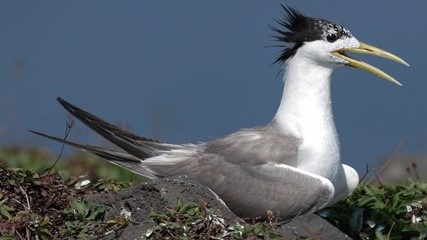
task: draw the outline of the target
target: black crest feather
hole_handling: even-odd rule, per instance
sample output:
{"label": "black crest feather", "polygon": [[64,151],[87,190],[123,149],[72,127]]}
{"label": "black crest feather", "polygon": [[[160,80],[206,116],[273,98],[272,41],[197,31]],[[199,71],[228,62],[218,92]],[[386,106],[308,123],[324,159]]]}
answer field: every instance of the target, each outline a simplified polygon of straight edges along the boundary
{"label": "black crest feather", "polygon": [[303,43],[316,35],[318,36],[320,34],[317,32],[309,32],[314,30],[313,21],[314,19],[307,17],[294,8],[288,7],[281,5],[284,11],[283,14],[283,19],[279,20],[275,20],[283,29],[272,27],[273,31],[279,34],[273,37],[278,41],[285,44],[279,46],[282,50],[279,55],[275,62],[284,62],[288,59],[295,55],[296,51]]}
{"label": "black crest feather", "polygon": [[275,39],[281,43],[278,47],[282,48],[279,55],[274,63],[278,62],[283,63],[290,58],[295,55],[298,48],[302,46],[304,42],[312,41],[316,40],[323,39],[328,30],[331,29],[340,37],[344,35],[351,35],[348,30],[337,24],[321,19],[308,17],[304,15],[297,10],[293,8],[281,5],[283,10],[283,19],[274,21],[280,26],[280,29],[275,27],[270,27],[279,35],[273,36]]}

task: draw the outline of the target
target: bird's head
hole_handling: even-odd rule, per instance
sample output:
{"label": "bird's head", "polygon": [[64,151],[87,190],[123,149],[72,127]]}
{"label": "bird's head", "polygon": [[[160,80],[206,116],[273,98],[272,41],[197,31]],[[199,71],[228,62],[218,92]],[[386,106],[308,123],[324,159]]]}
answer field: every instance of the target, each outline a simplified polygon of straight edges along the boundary
{"label": "bird's head", "polygon": [[348,29],[338,24],[322,19],[308,17],[293,8],[282,6],[284,13],[284,19],[275,21],[282,27],[280,28],[273,27],[273,29],[278,35],[274,37],[281,43],[280,46],[282,50],[276,61],[277,62],[285,63],[294,57],[304,58],[309,61],[313,61],[320,65],[324,65],[333,68],[347,65],[361,69],[399,85],[402,85],[391,76],[379,69],[362,61],[357,60],[346,55],[346,52],[353,52],[373,55],[389,59],[400,63],[409,66],[404,60],[389,52],[357,40]]}

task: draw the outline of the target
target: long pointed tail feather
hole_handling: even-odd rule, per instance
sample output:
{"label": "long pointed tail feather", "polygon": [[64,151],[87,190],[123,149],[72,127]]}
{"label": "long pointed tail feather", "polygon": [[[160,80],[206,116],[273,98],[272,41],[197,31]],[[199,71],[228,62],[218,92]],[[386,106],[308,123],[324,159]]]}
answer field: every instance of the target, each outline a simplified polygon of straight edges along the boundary
{"label": "long pointed tail feather", "polygon": [[154,176],[149,169],[143,167],[141,163],[141,159],[138,158],[128,153],[106,149],[90,145],[76,143],[42,133],[37,131],[29,130],[31,132],[37,135],[59,142],[81,149],[81,150],[89,152],[107,160],[109,162],[129,170],[139,175],[153,179],[158,177]]}
{"label": "long pointed tail feather", "polygon": [[100,118],[75,106],[59,97],[57,99],[60,104],[69,112],[75,117],[81,121],[90,128],[130,154],[131,154],[138,158],[143,159],[151,157],[157,155],[159,150],[169,150],[175,146],[171,144],[166,144],[156,140],[139,136],[124,130],[116,126],[111,124]]}
{"label": "long pointed tail feather", "polygon": [[28,130],[31,132],[35,134],[52,140],[66,144],[97,155],[103,158],[105,158],[109,160],[122,161],[128,161],[138,163],[140,163],[140,159],[130,154],[102,148],[90,145],[76,143],[56,137],[39,132],[31,130]]}
{"label": "long pointed tail feather", "polygon": [[139,136],[115,126],[96,116],[75,106],[59,97],[56,99],[66,110],[90,128],[120,148],[125,151],[124,152],[105,149],[99,147],[71,142],[66,140],[39,132],[29,130],[33,133],[47,138],[56,141],[87,151],[104,158],[114,164],[118,165],[138,174],[150,178],[158,178],[149,168],[145,167],[142,161],[145,159],[153,157],[174,149],[181,149],[185,147],[184,145],[169,144],[156,140]]}

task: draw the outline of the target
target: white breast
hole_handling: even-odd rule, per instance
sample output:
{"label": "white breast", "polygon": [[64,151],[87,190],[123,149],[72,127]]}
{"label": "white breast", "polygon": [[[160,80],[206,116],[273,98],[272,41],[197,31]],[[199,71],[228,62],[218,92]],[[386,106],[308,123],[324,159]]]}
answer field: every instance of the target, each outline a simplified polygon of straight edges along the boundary
{"label": "white breast", "polygon": [[280,131],[285,134],[290,134],[298,137],[302,139],[302,144],[298,151],[298,168],[331,179],[335,178],[340,164],[340,156],[339,141],[336,130],[332,113],[332,109],[330,93],[330,80],[333,68],[319,65],[313,62],[308,61],[305,57],[297,54],[288,62],[285,77],[285,85],[281,103],[275,118],[280,127]]}

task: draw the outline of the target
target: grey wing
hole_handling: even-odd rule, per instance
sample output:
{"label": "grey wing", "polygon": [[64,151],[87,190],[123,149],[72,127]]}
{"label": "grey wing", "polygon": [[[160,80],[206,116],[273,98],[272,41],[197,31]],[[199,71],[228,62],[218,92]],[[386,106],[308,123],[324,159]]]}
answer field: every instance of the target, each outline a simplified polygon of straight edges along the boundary
{"label": "grey wing", "polygon": [[299,214],[316,211],[329,203],[334,195],[334,188],[331,182],[327,179],[291,166],[297,163],[297,153],[300,143],[300,139],[290,136],[283,136],[267,128],[260,128],[246,129],[191,150],[180,151],[172,150],[174,154],[163,155],[145,160],[141,163],[156,176],[189,175],[196,177],[201,183],[209,187],[222,198],[229,208],[242,217],[249,217],[266,216],[267,209],[275,212],[283,219],[289,218]]}
{"label": "grey wing", "polygon": [[[228,205],[232,209],[240,216],[245,217],[265,217],[267,210],[273,211],[276,217],[283,219],[287,219],[304,213],[313,212],[322,208],[330,202],[334,195],[334,188],[331,182],[325,178],[308,173],[286,165],[281,166],[266,166],[248,167],[243,171],[239,171],[234,179],[228,179],[219,186],[216,190]],[[234,190],[228,189],[220,189],[229,186],[233,186]],[[237,195],[235,191],[240,192]]]}
{"label": "grey wing", "polygon": [[293,136],[280,134],[270,125],[267,126],[248,129],[244,129],[220,139],[206,144],[205,152],[220,155],[228,162],[236,164],[254,165],[267,164],[286,164],[292,166],[297,166],[297,154],[301,141],[299,138]]}
{"label": "grey wing", "polygon": [[328,204],[334,195],[334,188],[331,182],[325,178],[310,173],[284,164],[270,165],[256,165],[251,166],[234,164],[215,154],[199,154],[192,157],[192,161],[188,160],[171,165],[159,165],[159,161],[143,161],[142,164],[152,171],[156,175],[170,174],[175,175],[190,175],[195,177],[203,184],[213,190],[227,205],[233,212],[242,217],[265,217],[267,210],[273,211],[276,215],[282,219],[287,219],[302,213],[313,212],[323,207]]}

